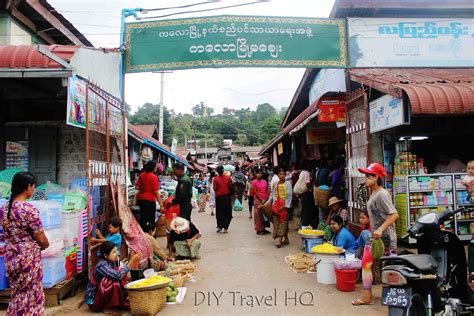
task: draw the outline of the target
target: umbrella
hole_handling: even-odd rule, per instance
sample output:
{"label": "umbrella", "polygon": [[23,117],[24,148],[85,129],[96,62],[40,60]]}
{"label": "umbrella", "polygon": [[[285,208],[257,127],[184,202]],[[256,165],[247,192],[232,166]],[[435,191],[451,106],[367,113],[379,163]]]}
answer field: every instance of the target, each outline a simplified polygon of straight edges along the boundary
{"label": "umbrella", "polygon": [[224,170],[227,171],[231,172],[235,172],[235,167],[232,165],[227,164],[229,165],[224,165]]}

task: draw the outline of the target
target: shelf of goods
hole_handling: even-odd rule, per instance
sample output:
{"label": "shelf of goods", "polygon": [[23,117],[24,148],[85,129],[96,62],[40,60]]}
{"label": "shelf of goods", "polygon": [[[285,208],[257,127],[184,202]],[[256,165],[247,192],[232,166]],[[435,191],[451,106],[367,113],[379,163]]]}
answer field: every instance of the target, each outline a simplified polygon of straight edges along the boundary
{"label": "shelf of goods", "polygon": [[[461,178],[466,174],[429,174],[425,175],[409,175],[395,176],[393,185],[394,191],[394,202],[400,217],[396,224],[397,236],[405,235],[408,228],[412,226],[418,217],[427,213],[434,212],[440,212],[446,209],[456,209],[461,206],[474,207],[474,204],[469,203],[465,187],[461,183]],[[445,222],[445,229],[456,233],[461,240],[471,240],[474,230],[474,208],[471,210],[467,210],[458,214],[454,220]],[[415,241],[410,238],[410,242]]]}

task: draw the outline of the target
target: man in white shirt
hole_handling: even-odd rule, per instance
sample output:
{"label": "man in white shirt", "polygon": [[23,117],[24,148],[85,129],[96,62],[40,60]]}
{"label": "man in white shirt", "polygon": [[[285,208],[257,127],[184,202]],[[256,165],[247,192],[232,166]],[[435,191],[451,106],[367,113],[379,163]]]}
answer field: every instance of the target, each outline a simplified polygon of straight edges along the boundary
{"label": "man in white shirt", "polygon": [[435,173],[456,173],[465,172],[466,170],[466,165],[458,159],[454,158],[450,158],[447,154],[442,153],[440,154],[439,155],[439,162],[434,169]]}

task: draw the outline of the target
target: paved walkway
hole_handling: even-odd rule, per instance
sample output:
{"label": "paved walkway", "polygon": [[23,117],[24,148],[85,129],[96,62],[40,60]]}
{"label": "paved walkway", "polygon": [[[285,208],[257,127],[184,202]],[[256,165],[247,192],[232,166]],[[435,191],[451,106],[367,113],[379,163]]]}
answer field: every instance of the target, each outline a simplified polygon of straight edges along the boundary
{"label": "paved walkway", "polygon": [[[188,283],[188,291],[183,305],[167,305],[159,315],[242,315],[305,315],[386,315],[387,309],[380,305],[380,286],[375,289],[376,302],[374,306],[353,307],[350,301],[357,298],[360,293],[360,284],[355,292],[346,293],[338,291],[334,285],[321,285],[316,282],[316,274],[296,274],[287,267],[284,258],[287,254],[300,252],[301,239],[293,228],[290,232],[290,244],[279,249],[275,248],[270,235],[258,236],[253,229],[253,221],[248,218],[248,212],[246,208],[243,212],[235,212],[228,234],[216,234],[215,229],[215,217],[210,216],[209,211],[202,213],[193,212],[192,217],[203,233],[201,254],[202,259],[195,261],[197,268],[195,275],[196,283]],[[65,300],[62,306],[45,310],[47,315],[92,315],[84,305],[80,306],[83,293],[78,293],[76,297]]]}

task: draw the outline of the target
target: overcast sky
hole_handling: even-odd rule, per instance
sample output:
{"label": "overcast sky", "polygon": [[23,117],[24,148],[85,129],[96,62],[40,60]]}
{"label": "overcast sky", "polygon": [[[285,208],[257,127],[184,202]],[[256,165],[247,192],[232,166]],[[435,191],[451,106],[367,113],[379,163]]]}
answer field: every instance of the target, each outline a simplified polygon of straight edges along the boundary
{"label": "overcast sky", "polygon": [[[174,71],[165,75],[164,105],[178,112],[190,113],[192,107],[202,101],[219,113],[225,106],[237,109],[250,107],[255,108],[258,104],[267,102],[278,108],[288,106],[303,75],[305,69],[269,68],[230,68],[226,69],[198,69]],[[155,1],[149,0],[48,0],[51,4],[73,24],[97,47],[118,47],[120,42],[120,13],[122,8],[163,8],[205,1],[201,0],[192,1],[170,0]],[[240,15],[289,16],[314,17],[328,17],[335,0],[274,0],[247,6],[197,14],[177,15],[176,18],[229,14]],[[159,103],[160,75],[151,73],[126,74],[125,97],[126,102],[132,105],[134,111],[140,106],[147,102]],[[187,10],[205,9],[250,2],[238,0],[222,0],[217,3],[200,5]],[[164,14],[181,12],[185,9],[162,11]]]}

